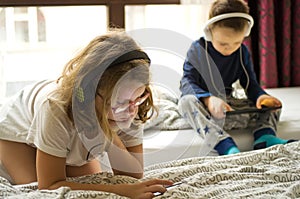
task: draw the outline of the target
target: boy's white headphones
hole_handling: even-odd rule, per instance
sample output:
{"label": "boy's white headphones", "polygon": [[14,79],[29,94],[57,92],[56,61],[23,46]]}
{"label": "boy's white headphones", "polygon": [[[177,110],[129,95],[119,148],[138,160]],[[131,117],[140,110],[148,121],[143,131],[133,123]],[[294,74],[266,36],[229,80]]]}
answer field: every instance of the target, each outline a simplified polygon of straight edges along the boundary
{"label": "boy's white headphones", "polygon": [[249,14],[236,12],[234,13],[229,13],[218,15],[208,20],[204,28],[204,34],[205,38],[207,41],[211,41],[212,39],[211,30],[210,32],[209,26],[214,23],[218,21],[220,21],[224,19],[230,18],[234,18],[236,17],[240,18],[244,18],[248,20],[249,21],[248,23],[249,25],[247,30],[245,34],[245,37],[249,36],[251,31],[252,25],[253,27],[254,22],[253,18]]}

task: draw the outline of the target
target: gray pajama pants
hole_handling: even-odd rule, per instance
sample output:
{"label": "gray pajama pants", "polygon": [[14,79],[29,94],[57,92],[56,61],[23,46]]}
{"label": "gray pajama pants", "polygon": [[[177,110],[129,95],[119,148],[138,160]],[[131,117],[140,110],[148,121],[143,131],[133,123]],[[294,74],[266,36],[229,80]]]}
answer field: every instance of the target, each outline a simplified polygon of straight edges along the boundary
{"label": "gray pajama pants", "polygon": [[[199,155],[206,155],[214,148],[217,143],[231,136],[226,131],[233,129],[240,129],[251,128],[253,133],[261,129],[268,128],[273,129],[275,133],[277,129],[277,124],[279,120],[280,115],[280,111],[273,112],[259,113],[243,114],[226,116],[226,118],[222,120],[218,120],[213,118],[209,112],[204,104],[193,95],[186,95],[181,97],[178,104],[179,111],[182,116],[187,120],[192,127],[204,140],[204,147],[202,151]],[[231,97],[227,97],[227,103],[234,109],[240,109],[248,107],[254,107],[253,103],[247,99],[238,99]]]}

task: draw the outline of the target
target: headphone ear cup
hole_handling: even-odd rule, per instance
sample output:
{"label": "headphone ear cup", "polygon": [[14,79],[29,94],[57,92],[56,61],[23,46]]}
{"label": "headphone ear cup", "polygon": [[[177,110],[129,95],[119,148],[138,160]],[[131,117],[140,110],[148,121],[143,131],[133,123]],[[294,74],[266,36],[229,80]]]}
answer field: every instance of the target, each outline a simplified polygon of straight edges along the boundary
{"label": "headphone ear cup", "polygon": [[250,35],[252,26],[250,22],[248,22],[249,24],[248,23],[248,28],[246,32],[245,33],[245,37],[248,37]]}
{"label": "headphone ear cup", "polygon": [[204,31],[203,29],[204,33],[204,36],[207,41],[212,41],[212,37],[211,32],[208,26],[205,26]]}

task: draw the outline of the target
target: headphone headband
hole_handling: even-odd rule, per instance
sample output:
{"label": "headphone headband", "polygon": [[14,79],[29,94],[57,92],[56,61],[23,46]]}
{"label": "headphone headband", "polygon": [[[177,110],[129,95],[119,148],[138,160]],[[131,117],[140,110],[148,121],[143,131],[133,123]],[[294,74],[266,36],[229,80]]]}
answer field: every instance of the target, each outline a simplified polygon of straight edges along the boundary
{"label": "headphone headband", "polygon": [[140,50],[133,50],[125,53],[116,58],[115,60],[108,65],[98,66],[96,67],[86,74],[84,78],[80,81],[78,83],[75,90],[76,98],[75,98],[79,103],[80,104],[88,103],[94,100],[95,94],[95,86],[98,84],[94,82],[97,80],[100,80],[96,78],[103,73],[106,69],[112,66],[123,63],[138,59],[142,59],[147,60],[150,65],[151,61],[150,59],[146,53]]}
{"label": "headphone headband", "polygon": [[130,51],[124,54],[123,54],[113,61],[110,65],[111,66],[123,63],[137,59],[144,59],[148,61],[150,64],[151,62],[151,61],[147,54],[145,52],[138,50],[132,50],[134,51]]}
{"label": "headphone headband", "polygon": [[251,31],[252,26],[254,25],[254,21],[251,15],[245,13],[235,12],[233,13],[228,13],[215,16],[208,20],[204,28],[204,32],[205,38],[207,41],[211,41],[212,40],[211,33],[209,29],[209,26],[214,23],[218,21],[220,21],[224,19],[233,18],[243,18],[249,21],[249,26],[245,34],[245,36],[249,36]]}

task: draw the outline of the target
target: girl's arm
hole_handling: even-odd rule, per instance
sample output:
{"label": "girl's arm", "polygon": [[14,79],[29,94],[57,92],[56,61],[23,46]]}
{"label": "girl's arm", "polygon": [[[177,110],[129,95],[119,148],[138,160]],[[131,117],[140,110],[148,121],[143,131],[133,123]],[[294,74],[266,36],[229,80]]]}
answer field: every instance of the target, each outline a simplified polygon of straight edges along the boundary
{"label": "girl's arm", "polygon": [[111,184],[107,185],[103,184],[86,184],[71,182],[66,181],[66,158],[62,158],[50,155],[38,149],[37,152],[37,159],[36,163],[38,184],[38,189],[56,189],[60,187],[65,186],[69,187],[73,190],[92,190],[108,192],[132,198],[150,198],[154,197],[153,192],[159,192],[164,193],[167,189],[162,185],[171,185],[172,183],[171,181],[154,179],[139,183],[131,184]]}
{"label": "girl's arm", "polygon": [[143,176],[144,165],[143,162],[143,146],[142,144],[135,146],[126,148],[119,136],[116,135],[113,140],[112,144],[108,150],[108,155],[110,162],[110,163],[115,175],[116,174],[131,176],[137,178],[142,178]]}
{"label": "girl's arm", "polygon": [[72,177],[88,175],[92,174],[99,173],[103,170],[101,170],[101,165],[99,161],[96,159],[94,159],[81,166],[67,166],[66,169],[66,176],[68,177]]}

